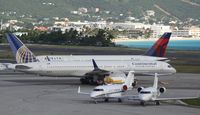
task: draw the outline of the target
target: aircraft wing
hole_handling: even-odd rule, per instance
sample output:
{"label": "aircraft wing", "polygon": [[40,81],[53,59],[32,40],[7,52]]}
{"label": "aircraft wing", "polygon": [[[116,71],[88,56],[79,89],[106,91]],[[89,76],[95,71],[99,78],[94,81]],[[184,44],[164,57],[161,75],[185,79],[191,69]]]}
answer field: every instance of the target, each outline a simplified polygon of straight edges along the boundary
{"label": "aircraft wing", "polygon": [[138,96],[139,95],[126,95],[122,97],[125,99],[132,100],[140,100]]}
{"label": "aircraft wing", "polygon": [[196,99],[200,98],[200,97],[179,97],[175,98],[160,98],[154,99],[158,101],[171,100],[175,100],[188,99]]}
{"label": "aircraft wing", "polygon": [[90,95],[90,93],[86,92],[81,92],[80,89],[80,85],[78,88],[78,94]]}
{"label": "aircraft wing", "polygon": [[[142,76],[140,75],[149,76],[154,76],[155,74],[148,71],[141,71],[143,72],[139,72],[134,75]],[[172,75],[170,73],[168,74],[158,74],[156,75],[161,76]]]}

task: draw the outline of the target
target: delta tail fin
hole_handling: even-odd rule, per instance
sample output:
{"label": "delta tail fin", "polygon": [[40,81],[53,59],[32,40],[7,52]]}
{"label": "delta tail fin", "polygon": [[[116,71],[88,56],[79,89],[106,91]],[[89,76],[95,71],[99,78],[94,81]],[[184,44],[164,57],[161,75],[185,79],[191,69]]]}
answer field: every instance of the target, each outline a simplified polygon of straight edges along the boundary
{"label": "delta tail fin", "polygon": [[173,33],[169,32],[167,32],[163,34],[156,42],[144,55],[150,56],[161,57],[165,57],[166,53],[167,46],[171,35]]}
{"label": "delta tail fin", "polygon": [[154,80],[153,88],[157,89],[158,87],[158,80],[157,73],[155,73]]}
{"label": "delta tail fin", "polygon": [[17,36],[12,33],[8,33],[7,35],[6,33],[6,36],[12,51],[14,56],[15,56],[16,62],[19,63],[23,63],[36,62],[37,60],[36,61],[36,56],[25,46],[19,38],[17,38]]}

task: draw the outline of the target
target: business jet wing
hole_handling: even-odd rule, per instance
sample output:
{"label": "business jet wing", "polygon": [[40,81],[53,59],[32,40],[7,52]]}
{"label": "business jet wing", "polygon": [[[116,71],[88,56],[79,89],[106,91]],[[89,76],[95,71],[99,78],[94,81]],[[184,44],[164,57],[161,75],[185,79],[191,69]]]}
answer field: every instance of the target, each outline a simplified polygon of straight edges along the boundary
{"label": "business jet wing", "polygon": [[86,92],[81,92],[80,89],[80,85],[78,88],[78,94],[90,95],[90,93]]}
{"label": "business jet wing", "polygon": [[173,100],[177,100],[188,99],[196,99],[200,98],[200,97],[177,97],[175,98],[156,98],[155,101],[157,100],[158,101]]}
{"label": "business jet wing", "polygon": [[140,100],[138,95],[124,95],[123,97],[124,99],[133,100]]}

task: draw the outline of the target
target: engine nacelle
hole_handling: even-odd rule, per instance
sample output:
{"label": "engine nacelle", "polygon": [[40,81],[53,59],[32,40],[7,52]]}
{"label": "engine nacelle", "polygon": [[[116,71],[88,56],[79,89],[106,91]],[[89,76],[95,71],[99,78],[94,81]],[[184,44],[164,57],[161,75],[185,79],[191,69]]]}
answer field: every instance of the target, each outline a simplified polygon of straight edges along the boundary
{"label": "engine nacelle", "polygon": [[127,85],[123,85],[122,89],[123,91],[127,91],[128,90],[128,86]]}
{"label": "engine nacelle", "polygon": [[165,87],[161,87],[160,89],[159,87],[159,92],[162,93],[166,92],[166,88]]}
{"label": "engine nacelle", "polygon": [[144,89],[144,87],[140,87],[137,89],[138,93],[143,89]]}

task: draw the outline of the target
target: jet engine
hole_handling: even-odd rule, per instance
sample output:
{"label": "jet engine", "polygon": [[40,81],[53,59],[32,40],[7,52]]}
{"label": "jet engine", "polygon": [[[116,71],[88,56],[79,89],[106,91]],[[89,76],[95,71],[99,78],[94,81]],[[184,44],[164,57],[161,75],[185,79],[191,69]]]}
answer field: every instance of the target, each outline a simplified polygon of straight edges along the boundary
{"label": "jet engine", "polygon": [[160,89],[159,87],[159,92],[162,93],[166,92],[166,88],[165,87],[161,87]]}
{"label": "jet engine", "polygon": [[128,90],[128,86],[127,85],[123,85],[122,89],[123,91],[127,91]]}
{"label": "jet engine", "polygon": [[144,89],[144,87],[140,87],[137,89],[138,93],[143,89]]}

